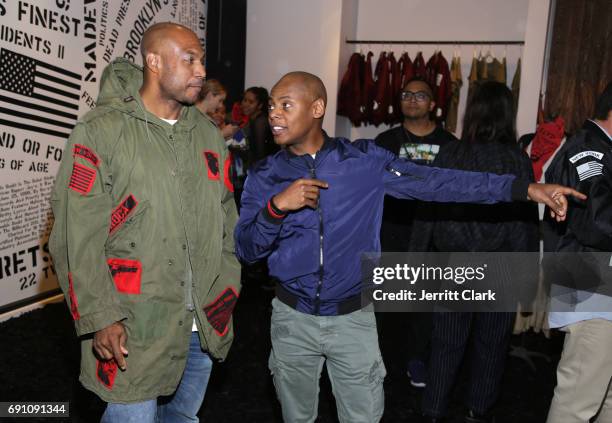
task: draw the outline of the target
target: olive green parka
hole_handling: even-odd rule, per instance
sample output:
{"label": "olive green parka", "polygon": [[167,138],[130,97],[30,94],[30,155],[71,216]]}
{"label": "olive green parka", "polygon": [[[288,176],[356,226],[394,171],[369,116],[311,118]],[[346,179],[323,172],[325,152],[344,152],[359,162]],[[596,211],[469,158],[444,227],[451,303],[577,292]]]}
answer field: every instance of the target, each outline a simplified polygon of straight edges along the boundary
{"label": "olive green parka", "polygon": [[[197,323],[201,345],[215,358],[225,359],[233,337],[231,315],[240,290],[240,267],[234,255],[233,230],[237,217],[229,174],[228,152],[218,129],[194,107],[183,107],[177,123],[171,125],[145,110],[138,91],[142,84],[143,73],[141,68],[124,59],[117,59],[106,68],[102,77],[97,106],[78,122],[68,141],[52,195],[52,204],[55,220],[50,241],[51,250],[60,283],[75,322],[77,333],[82,338],[81,383],[108,402],[136,402],[174,393],[186,363],[193,321]],[[114,361],[99,362],[92,350],[93,333],[119,320],[127,330],[127,369],[121,372]]]}

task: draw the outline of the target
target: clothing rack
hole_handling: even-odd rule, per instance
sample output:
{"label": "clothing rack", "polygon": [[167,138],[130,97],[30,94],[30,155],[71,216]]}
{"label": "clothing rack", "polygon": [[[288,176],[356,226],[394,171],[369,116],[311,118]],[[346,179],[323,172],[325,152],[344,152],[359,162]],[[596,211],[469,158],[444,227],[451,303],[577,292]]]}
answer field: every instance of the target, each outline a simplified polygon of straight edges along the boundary
{"label": "clothing rack", "polygon": [[510,40],[495,40],[491,41],[485,40],[445,40],[437,41],[425,40],[421,41],[409,40],[402,41],[398,40],[352,40],[346,39],[346,44],[390,44],[405,45],[409,44],[414,45],[524,45],[524,41]]}

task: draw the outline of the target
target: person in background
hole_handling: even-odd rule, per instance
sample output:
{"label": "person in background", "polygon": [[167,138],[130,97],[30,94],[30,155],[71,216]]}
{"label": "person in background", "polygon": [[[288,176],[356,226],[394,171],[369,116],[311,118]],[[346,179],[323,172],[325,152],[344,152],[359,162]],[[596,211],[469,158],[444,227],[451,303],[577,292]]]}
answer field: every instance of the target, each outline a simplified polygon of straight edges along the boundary
{"label": "person in background", "polygon": [[214,124],[193,107],[200,93],[205,76],[204,55],[199,38],[188,28],[174,23],[157,23],[148,28],[144,34],[141,47],[143,68],[123,58],[115,59],[103,72],[97,106],[80,119],[70,136],[51,197],[51,203],[55,219],[50,239],[50,246],[60,285],[65,294],[81,345],[81,383],[107,403],[102,423],[184,423],[198,421],[197,414],[204,398],[214,358],[225,359],[233,338],[232,312],[240,291],[240,267],[235,257],[232,233],[237,216],[232,193],[225,183],[228,153],[220,134]]}
{"label": "person in background", "polygon": [[[198,109],[204,114],[212,118],[216,111],[222,106],[223,106],[227,96],[227,92],[224,86],[216,79],[209,79],[204,82],[202,88],[200,96],[198,100],[195,104]],[[236,124],[225,124],[225,118],[221,121],[213,120],[219,128],[224,139],[230,139],[236,133],[239,128]]]}
{"label": "person in background", "polygon": [[[422,399],[423,422],[440,422],[446,415],[449,397],[470,339],[473,341],[469,383],[465,400],[467,408],[465,423],[494,422],[491,409],[498,395],[514,320],[515,312],[433,312],[433,326],[429,367],[429,380]],[[442,147],[433,164],[441,168],[514,175],[520,180],[534,182],[534,177],[530,159],[517,145],[512,93],[503,83],[485,81],[475,92],[468,103],[464,117],[462,140],[453,141]],[[522,202],[488,205],[460,204],[445,204],[427,208],[430,212],[425,221],[418,219],[414,222],[423,236],[428,236],[432,252],[537,252],[539,248],[537,208],[535,204]],[[505,275],[489,272],[488,276],[502,283]],[[513,280],[516,290],[524,281]],[[536,280],[537,266],[533,266],[532,277]]]}
{"label": "person in background", "polygon": [[248,118],[248,123],[244,128],[249,148],[248,161],[248,167],[252,167],[255,163],[269,155],[279,150],[278,146],[274,143],[268,122],[267,110],[268,98],[268,91],[262,87],[250,87],[245,92],[242,100],[240,104],[242,114]]}
{"label": "person in background", "polygon": [[[214,122],[221,128],[222,128],[227,125],[230,124],[227,120],[227,112],[226,108],[225,103],[221,103],[214,111],[211,115],[211,118],[212,116]],[[239,126],[234,124],[235,127]]]}
{"label": "person in background", "polygon": [[[429,84],[421,78],[414,78],[406,83],[400,94],[403,121],[401,125],[386,131],[377,136],[375,140],[376,144],[388,150],[401,158],[408,159],[418,164],[431,165],[441,147],[447,143],[456,140],[455,136],[441,127],[433,118],[432,114],[436,104],[433,99],[433,91]],[[410,240],[413,222],[419,201],[398,199],[387,195],[384,201],[383,221],[381,227],[381,247],[384,252],[427,251],[427,245],[418,245]],[[413,386],[421,388],[426,385],[427,377],[426,364],[429,352],[431,329],[431,313],[422,313],[402,314],[401,318],[407,318],[407,331],[404,346],[407,351],[407,373]]]}
{"label": "person in background", "polygon": [[[547,419],[547,423],[612,422],[612,296],[584,290],[568,290],[566,295],[574,297],[572,311],[567,312],[552,310],[549,315],[549,326],[566,332],[563,351],[557,370],[557,384]],[[553,250],[558,252],[584,255],[594,253],[591,257],[603,258],[602,268],[610,268],[610,252],[612,248],[612,83],[609,83],[597,101],[594,118],[586,121],[583,126],[564,146],[546,172],[546,180],[563,183],[580,190],[589,196],[586,202],[570,202],[567,224],[560,229],[560,238]],[[609,271],[603,273],[605,280],[593,281],[581,274],[578,286],[591,283],[610,284]]]}

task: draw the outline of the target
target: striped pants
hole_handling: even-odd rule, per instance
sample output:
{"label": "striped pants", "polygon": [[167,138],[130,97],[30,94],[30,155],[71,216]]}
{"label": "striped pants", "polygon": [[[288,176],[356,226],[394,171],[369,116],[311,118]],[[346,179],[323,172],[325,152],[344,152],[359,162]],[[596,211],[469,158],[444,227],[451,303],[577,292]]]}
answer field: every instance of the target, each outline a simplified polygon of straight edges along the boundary
{"label": "striped pants", "polygon": [[474,345],[472,351],[469,389],[467,393],[466,404],[469,408],[480,414],[484,414],[490,409],[497,397],[513,326],[515,313],[503,313],[434,313],[429,366],[429,380],[425,389],[422,401],[422,410],[424,414],[434,417],[441,417],[445,415],[450,394],[470,336]]}

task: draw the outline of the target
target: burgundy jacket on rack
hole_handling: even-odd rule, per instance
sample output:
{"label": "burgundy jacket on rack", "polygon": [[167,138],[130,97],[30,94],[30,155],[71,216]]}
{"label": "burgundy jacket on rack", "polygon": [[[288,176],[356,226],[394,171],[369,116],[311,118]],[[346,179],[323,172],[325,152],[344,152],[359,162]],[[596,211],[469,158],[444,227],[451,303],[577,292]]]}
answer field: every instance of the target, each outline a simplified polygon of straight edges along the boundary
{"label": "burgundy jacket on rack", "polygon": [[372,123],[372,111],[375,94],[375,83],[372,71],[372,61],[373,53],[368,51],[363,74],[364,76],[362,88],[361,105],[362,118],[361,122],[367,125]]}
{"label": "burgundy jacket on rack", "polygon": [[450,72],[448,63],[441,52],[437,52],[430,58],[427,64],[427,79],[432,87],[433,91],[434,100],[436,104],[434,111],[435,120],[444,121],[448,110],[448,104],[451,94]]}
{"label": "burgundy jacket on rack", "polygon": [[389,104],[389,95],[388,95],[390,83],[390,68],[389,70],[390,61],[388,60],[386,52],[381,52],[377,64],[375,73],[376,77],[375,88],[374,105],[371,116],[371,123],[378,127],[382,123],[386,122]]}
{"label": "burgundy jacket on rack", "polygon": [[387,110],[385,123],[392,125],[398,122],[397,117],[397,112],[399,104],[398,100],[401,81],[401,71],[399,63],[396,59],[392,51],[388,56],[389,63],[390,79],[386,92],[387,96]]}
{"label": "burgundy jacket on rack", "polygon": [[401,82],[400,90],[405,86],[407,82],[411,80],[414,76],[414,70],[412,61],[409,56],[407,52],[404,52],[401,57],[400,60],[402,77]]}
{"label": "burgundy jacket on rack", "polygon": [[401,108],[401,104],[400,93],[405,85],[410,80],[414,77],[413,65],[411,60],[407,52],[404,52],[400,58],[398,62],[398,66],[400,74],[400,81],[398,86],[396,92],[394,99],[395,117],[397,122],[401,122],[403,120],[403,116]]}
{"label": "burgundy jacket on rack", "polygon": [[338,95],[338,103],[337,114],[348,117],[354,126],[359,126],[363,120],[363,113],[360,107],[364,93],[363,81],[364,59],[363,55],[359,53],[353,53],[350,58],[347,70],[342,79]]}
{"label": "burgundy jacket on rack", "polygon": [[427,74],[425,62],[423,57],[422,52],[418,52],[413,63],[413,67],[414,77],[419,77],[425,79],[427,78]]}

